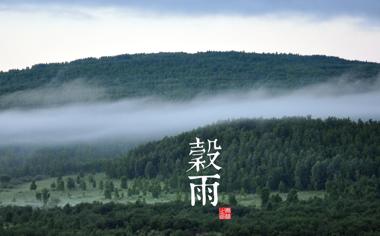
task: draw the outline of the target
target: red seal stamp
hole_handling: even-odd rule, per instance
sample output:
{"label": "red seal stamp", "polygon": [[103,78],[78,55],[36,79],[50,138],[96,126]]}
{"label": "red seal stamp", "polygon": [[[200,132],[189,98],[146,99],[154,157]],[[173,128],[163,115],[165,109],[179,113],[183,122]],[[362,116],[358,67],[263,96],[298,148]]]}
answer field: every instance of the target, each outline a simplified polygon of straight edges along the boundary
{"label": "red seal stamp", "polygon": [[219,219],[222,220],[231,220],[232,216],[232,213],[231,208],[227,207],[220,207],[219,210]]}

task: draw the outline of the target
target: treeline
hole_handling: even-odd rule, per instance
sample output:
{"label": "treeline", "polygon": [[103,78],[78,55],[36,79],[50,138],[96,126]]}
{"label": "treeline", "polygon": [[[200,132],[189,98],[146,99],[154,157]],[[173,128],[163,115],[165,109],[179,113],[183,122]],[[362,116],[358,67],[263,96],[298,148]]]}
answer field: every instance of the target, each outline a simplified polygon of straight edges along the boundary
{"label": "treeline", "polygon": [[15,181],[24,179],[28,180],[35,178],[39,179],[45,176],[53,176],[53,177],[79,173],[80,172],[100,172],[104,170],[104,162],[110,159],[119,157],[125,154],[135,144],[122,142],[118,142],[83,144],[85,143],[47,147],[37,147],[30,146],[18,147],[2,147],[0,150],[0,176],[10,176]]}
{"label": "treeline", "polygon": [[167,137],[159,141],[140,146],[132,150],[123,158],[108,162],[106,166],[106,174],[113,178],[118,178],[125,176],[130,179],[142,177],[147,178],[156,178],[165,182],[174,189],[180,189],[184,190],[188,188],[188,176],[190,172],[186,173],[190,166],[189,143],[195,141],[195,136],[204,140],[217,138],[222,148],[221,155],[216,161],[222,168],[219,172],[221,176],[220,187],[222,191],[231,192],[236,192],[240,191],[254,193],[258,190],[266,187],[270,189],[285,192],[292,188],[303,190],[323,190],[334,181],[356,182],[362,177],[371,177],[378,178],[380,174],[380,123],[372,120],[355,122],[348,119],[329,118],[324,120],[307,118],[285,118],[281,119],[259,119],[239,120],[212,125],[173,137]]}
{"label": "treeline", "polygon": [[[172,189],[188,190],[188,182],[186,170],[190,167],[189,162],[189,143],[194,141],[196,136],[205,140],[217,138],[222,146],[222,155],[216,160],[223,168],[219,171],[222,178],[220,182],[222,191],[233,192],[241,191],[253,193],[262,188],[267,187],[272,190],[287,191],[291,188],[296,188],[300,190],[320,190],[325,189],[328,182],[339,178],[350,181],[356,181],[362,176],[373,177],[380,177],[380,126],[378,121],[356,122],[345,119],[330,118],[325,120],[305,118],[285,118],[281,119],[265,119],[239,120],[212,125],[173,137],[168,137],[156,142],[151,142],[140,146],[128,152],[129,147],[121,145],[109,146],[105,144],[96,148],[90,145],[79,145],[75,147],[47,148],[31,151],[20,149],[2,149],[0,159],[0,188],[21,182],[41,179],[45,176],[61,176],[70,174],[104,172],[111,178],[120,178],[124,176],[129,179],[144,178],[161,180]],[[109,160],[116,157],[115,161]]]}
{"label": "treeline", "polygon": [[[92,85],[106,88],[109,98],[116,99],[127,97],[158,96],[173,99],[183,99],[190,98],[200,93],[214,93],[220,91],[234,89],[247,89],[261,86],[281,88],[296,88],[325,81],[342,76],[350,77],[365,81],[371,81],[380,73],[380,64],[345,60],[334,57],[320,56],[303,56],[288,54],[264,54],[237,52],[205,52],[196,54],[178,53],[169,53],[122,55],[111,57],[103,57],[99,59],[91,58],[78,60],[68,63],[39,64],[27,69],[19,70],[12,70],[8,72],[0,72],[0,96],[14,92],[48,86],[54,86],[77,79],[81,79]],[[17,104],[4,104],[0,103],[0,107],[17,106]]]}
{"label": "treeline", "polygon": [[149,205],[139,200],[134,204],[127,205],[111,203],[106,204],[96,203],[71,206],[67,205],[62,208],[47,208],[15,207],[9,206],[0,208],[0,235],[60,236],[65,235],[167,235],[266,235],[360,235],[366,236],[378,235],[380,231],[380,183],[373,178],[361,177],[361,180],[349,186],[344,187],[335,195],[328,194],[325,199],[316,198],[306,201],[298,200],[297,191],[292,190],[284,200],[276,194],[269,197],[264,206],[260,208],[226,204],[232,207],[232,220],[222,221],[218,219],[218,208],[196,206],[192,208],[188,202],[177,201],[169,203]]}
{"label": "treeline", "polygon": [[[137,179],[130,181],[125,177],[122,177],[120,181],[115,181],[111,179],[107,178],[96,179],[94,175],[90,174],[86,175],[82,172],[75,177],[71,176],[61,177],[61,176],[52,181],[49,188],[45,187],[40,188],[40,181],[32,180],[30,184],[30,190],[35,191],[37,200],[42,201],[45,207],[48,202],[51,206],[57,206],[59,199],[53,199],[49,202],[50,195],[51,192],[59,192],[62,196],[66,192],[70,197],[71,191],[80,191],[84,192],[88,190],[93,190],[97,189],[104,193],[104,199],[121,200],[125,197],[129,197],[136,196],[143,201],[145,201],[146,197],[159,198],[163,194],[168,194],[171,190],[168,186],[164,185],[158,180],[151,180],[143,178]],[[176,198],[180,200],[184,194],[177,192]],[[2,182],[2,178],[0,176],[0,183]]]}

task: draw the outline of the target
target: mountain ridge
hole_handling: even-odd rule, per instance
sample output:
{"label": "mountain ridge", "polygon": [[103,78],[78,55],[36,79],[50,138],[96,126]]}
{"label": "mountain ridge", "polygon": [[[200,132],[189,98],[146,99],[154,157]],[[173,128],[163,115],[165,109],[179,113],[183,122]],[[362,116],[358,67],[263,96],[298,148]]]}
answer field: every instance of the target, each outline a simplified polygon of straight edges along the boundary
{"label": "mountain ridge", "polygon": [[5,72],[0,72],[0,104],[3,96],[18,92],[31,90],[43,87],[58,87],[66,83],[80,79],[91,86],[106,88],[109,99],[118,99],[135,97],[156,96],[171,99],[190,99],[199,94],[212,94],[232,89],[252,89],[261,87],[274,88],[293,89],[329,81],[335,78],[346,77],[354,81],[358,80],[372,83],[380,73],[380,64],[371,62],[351,61],[335,57],[319,55],[301,56],[294,54],[282,54],[250,53],[230,51],[226,52],[172,53],[132,54],[125,54],[108,57],[79,59],[71,62],[43,64],[37,64],[28,69],[12,70]]}

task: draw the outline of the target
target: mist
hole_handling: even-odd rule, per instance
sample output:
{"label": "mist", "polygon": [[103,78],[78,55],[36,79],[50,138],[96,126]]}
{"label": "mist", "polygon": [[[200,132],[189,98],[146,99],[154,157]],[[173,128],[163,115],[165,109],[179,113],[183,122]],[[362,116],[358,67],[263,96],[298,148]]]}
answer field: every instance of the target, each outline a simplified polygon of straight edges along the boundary
{"label": "mist", "polygon": [[[310,115],[314,118],[320,118],[335,117],[367,120],[372,119],[376,120],[380,118],[380,111],[379,107],[380,95],[379,83],[368,86],[352,83],[338,83],[322,84],[302,89],[284,92],[275,92],[264,89],[260,89],[243,92],[228,92],[213,96],[198,96],[190,101],[175,102],[152,97],[114,101],[88,100],[81,102],[66,103],[58,106],[26,109],[22,108],[4,110],[0,111],[0,145],[50,145],[90,143],[116,140],[126,142],[138,142],[159,139],[165,136],[176,134],[209,124],[230,119],[245,118],[280,118],[286,116],[305,116]],[[24,94],[18,93],[18,98],[25,98],[31,95],[38,97],[36,93],[28,91]],[[58,95],[53,91],[49,90],[48,94],[42,96]]]}
{"label": "mist", "polygon": [[105,88],[91,84],[84,79],[78,79],[62,83],[54,80],[50,83],[44,86],[33,89],[22,90],[1,96],[0,99],[0,107],[4,108],[15,107],[31,107],[54,106],[72,103],[85,102],[93,102],[107,99],[107,91]]}

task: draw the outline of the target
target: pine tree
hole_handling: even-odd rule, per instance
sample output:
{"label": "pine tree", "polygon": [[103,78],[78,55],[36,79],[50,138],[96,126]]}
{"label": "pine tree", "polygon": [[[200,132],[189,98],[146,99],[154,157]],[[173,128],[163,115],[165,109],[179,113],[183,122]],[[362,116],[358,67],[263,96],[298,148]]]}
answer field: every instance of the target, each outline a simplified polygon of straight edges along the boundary
{"label": "pine tree", "polygon": [[114,195],[115,199],[119,200],[120,198],[119,190],[116,188],[114,190]]}
{"label": "pine tree", "polygon": [[42,200],[42,196],[41,192],[36,192],[36,196],[35,194],[37,200],[40,201]]}
{"label": "pine tree", "polygon": [[105,200],[106,199],[112,199],[112,195],[110,194],[112,194],[109,188],[106,188],[104,191]]}
{"label": "pine tree", "polygon": [[262,206],[265,206],[267,203],[269,199],[270,193],[270,192],[269,188],[265,187],[262,190],[261,188],[260,194],[261,202]]}
{"label": "pine tree", "polygon": [[75,189],[75,182],[73,178],[72,177],[68,177],[67,180],[67,188],[68,190],[72,190]]}
{"label": "pine tree", "polygon": [[80,189],[84,191],[86,191],[87,187],[87,186],[86,182],[82,179],[81,178],[80,185]]}
{"label": "pine tree", "polygon": [[57,190],[60,191],[64,191],[65,189],[65,185],[63,180],[61,180],[63,179],[59,177],[57,180]]}
{"label": "pine tree", "polygon": [[44,205],[46,205],[50,197],[50,193],[48,189],[44,188],[42,191],[42,200]]}
{"label": "pine tree", "polygon": [[278,190],[282,193],[288,192],[287,191],[287,189],[285,183],[282,181],[280,181],[278,188]]}
{"label": "pine tree", "polygon": [[30,190],[36,190],[37,188],[36,182],[34,179],[31,183],[30,188]]}
{"label": "pine tree", "polygon": [[287,196],[286,202],[287,201],[289,203],[293,203],[298,201],[298,197],[297,190],[293,189],[291,190],[290,190]]}
{"label": "pine tree", "polygon": [[127,177],[126,176],[122,176],[121,179],[121,188],[123,189],[127,189],[128,186],[127,181]]}
{"label": "pine tree", "polygon": [[228,201],[230,205],[234,206],[238,204],[237,200],[234,194],[229,194]]}

